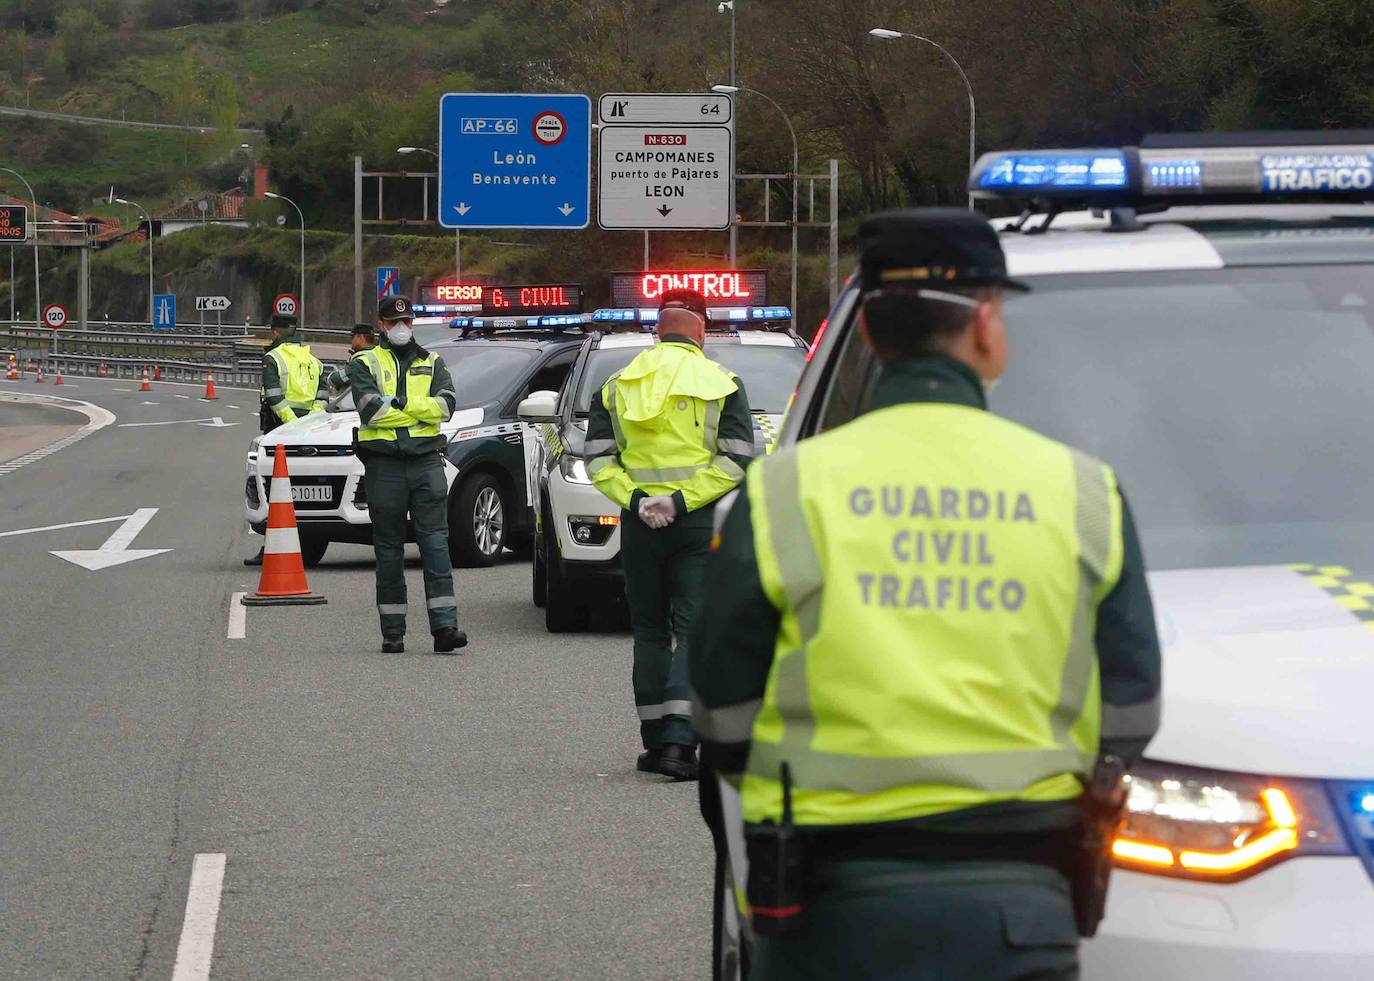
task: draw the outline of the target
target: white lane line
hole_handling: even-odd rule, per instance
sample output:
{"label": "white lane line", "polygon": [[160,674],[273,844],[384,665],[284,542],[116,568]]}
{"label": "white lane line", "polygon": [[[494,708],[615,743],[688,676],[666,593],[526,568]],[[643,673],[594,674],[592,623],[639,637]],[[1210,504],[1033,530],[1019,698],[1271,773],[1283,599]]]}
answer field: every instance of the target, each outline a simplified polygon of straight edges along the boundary
{"label": "white lane line", "polygon": [[128,520],[134,515],[126,515],[102,519],[95,519],[47,526],[0,532],[0,538],[35,533],[102,524]]}
{"label": "white lane line", "polygon": [[72,409],[86,416],[88,420],[87,424],[66,437],[19,457],[6,461],[0,474],[7,474],[27,464],[39,461],[79,441],[88,435],[114,423],[117,417],[106,409],[81,400],[31,393],[14,393],[13,397],[21,400],[34,401],[44,404],[53,404]]}
{"label": "white lane line", "polygon": [[128,393],[133,390],[121,388],[113,388],[111,391],[121,393]]}
{"label": "white lane line", "polygon": [[191,397],[189,396],[177,393],[172,393],[174,397],[184,399],[188,399]]}
{"label": "white lane line", "polygon": [[246,592],[233,592],[230,598],[228,620],[227,639],[233,640],[238,639],[245,639],[246,633],[246,607],[241,603]]}
{"label": "white lane line", "polygon": [[199,853],[194,858],[183,924],[171,981],[208,981],[213,953],[214,940],[224,875],[226,856],[222,853]]}
{"label": "white lane line", "polygon": [[239,407],[238,405],[230,404],[228,404],[227,408],[234,409],[238,409]]}

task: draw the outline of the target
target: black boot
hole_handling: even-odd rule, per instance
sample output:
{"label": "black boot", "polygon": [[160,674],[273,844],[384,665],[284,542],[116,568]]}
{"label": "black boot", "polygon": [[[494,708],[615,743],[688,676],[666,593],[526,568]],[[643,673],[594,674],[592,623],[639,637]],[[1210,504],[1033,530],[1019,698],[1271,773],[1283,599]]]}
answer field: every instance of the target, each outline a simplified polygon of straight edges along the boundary
{"label": "black boot", "polygon": [[659,773],[659,750],[655,749],[646,751],[638,755],[636,769],[641,772]]}
{"label": "black boot", "polygon": [[658,772],[676,781],[694,781],[698,779],[698,768],[695,747],[672,743],[667,743],[660,750],[658,762]]}
{"label": "black boot", "polygon": [[254,567],[261,566],[263,563],[264,550],[260,548],[256,556],[243,560],[243,565],[247,567]]}
{"label": "black boot", "polygon": [[457,649],[464,648],[468,642],[465,632],[451,627],[441,629],[433,634],[434,642],[434,654],[455,654]]}
{"label": "black boot", "polygon": [[404,642],[402,638],[388,639],[384,638],[382,644],[382,653],[397,654],[404,653]]}

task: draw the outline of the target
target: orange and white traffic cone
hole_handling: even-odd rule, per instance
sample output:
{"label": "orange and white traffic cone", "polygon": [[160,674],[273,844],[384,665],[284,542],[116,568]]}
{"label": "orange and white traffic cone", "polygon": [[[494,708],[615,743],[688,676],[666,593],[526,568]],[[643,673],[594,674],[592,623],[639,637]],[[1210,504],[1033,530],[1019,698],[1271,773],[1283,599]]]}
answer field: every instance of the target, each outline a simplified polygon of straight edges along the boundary
{"label": "orange and white traffic cone", "polygon": [[43,367],[40,363],[35,379],[35,383],[45,383],[46,379]]}
{"label": "orange and white traffic cone", "polygon": [[56,368],[56,375],[54,385],[59,386],[64,384],[62,372],[60,364]]}
{"label": "orange and white traffic cone", "polygon": [[142,378],[140,387],[140,391],[144,392],[148,392],[152,391],[152,387],[150,383],[148,368],[145,366],[142,372]]}
{"label": "orange and white traffic cone", "polygon": [[162,374],[160,369],[160,365],[154,365],[153,381],[162,381]]}
{"label": "orange and white traffic cone", "polygon": [[103,360],[99,362],[98,377],[104,378],[108,376],[107,368]]}
{"label": "orange and white traffic cone", "polygon": [[284,447],[279,443],[275,448],[273,472],[268,493],[269,506],[260,580],[256,593],[242,597],[242,603],[247,606],[286,605],[313,605],[327,603],[326,598],[311,591],[306,578],[299,540]]}
{"label": "orange and white traffic cone", "polygon": [[207,378],[205,394],[203,397],[204,400],[213,400],[217,399],[216,391],[213,376],[213,371],[207,372]]}
{"label": "orange and white traffic cone", "polygon": [[18,368],[16,357],[13,353],[8,356],[8,370],[6,376],[7,380],[20,380],[20,374]]}

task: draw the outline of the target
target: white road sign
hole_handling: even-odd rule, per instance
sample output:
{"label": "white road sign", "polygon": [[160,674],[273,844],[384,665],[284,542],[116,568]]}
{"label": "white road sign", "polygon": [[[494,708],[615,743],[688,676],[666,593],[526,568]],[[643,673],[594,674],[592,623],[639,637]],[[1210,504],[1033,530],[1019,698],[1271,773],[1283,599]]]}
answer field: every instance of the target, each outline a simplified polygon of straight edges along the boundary
{"label": "white road sign", "polygon": [[44,307],[43,312],[43,317],[46,324],[51,328],[56,329],[64,327],[68,321],[68,311],[62,305],[53,303]]}
{"label": "white road sign", "polygon": [[599,225],[606,229],[728,229],[733,213],[733,132],[726,126],[657,125],[603,126],[600,133],[599,160]]}
{"label": "white road sign", "polygon": [[599,99],[599,116],[602,126],[665,123],[683,125],[733,125],[731,100],[728,95],[715,94],[611,93],[607,93]]}
{"label": "white road sign", "polygon": [[209,311],[214,312],[227,310],[231,305],[231,301],[226,296],[198,296],[196,299],[196,308],[198,312],[202,312]]}
{"label": "white road sign", "polygon": [[297,298],[290,294],[280,294],[274,299],[273,306],[273,313],[284,316],[294,316],[298,314],[299,304]]}

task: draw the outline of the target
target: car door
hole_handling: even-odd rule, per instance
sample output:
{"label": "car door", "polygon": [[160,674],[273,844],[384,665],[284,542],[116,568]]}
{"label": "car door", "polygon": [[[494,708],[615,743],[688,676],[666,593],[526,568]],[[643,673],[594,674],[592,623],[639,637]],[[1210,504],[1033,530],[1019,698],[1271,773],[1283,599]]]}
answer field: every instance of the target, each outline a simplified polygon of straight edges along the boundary
{"label": "car door", "polygon": [[[574,344],[558,345],[549,357],[540,362],[531,376],[518,392],[512,405],[518,406],[519,402],[535,391],[561,391],[575,361],[580,346]],[[541,441],[539,426],[519,422],[524,462],[524,482],[527,502],[532,508],[538,498],[538,482],[540,445]]]}

